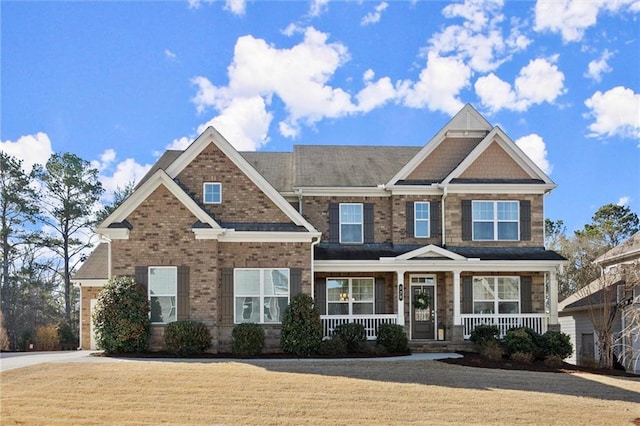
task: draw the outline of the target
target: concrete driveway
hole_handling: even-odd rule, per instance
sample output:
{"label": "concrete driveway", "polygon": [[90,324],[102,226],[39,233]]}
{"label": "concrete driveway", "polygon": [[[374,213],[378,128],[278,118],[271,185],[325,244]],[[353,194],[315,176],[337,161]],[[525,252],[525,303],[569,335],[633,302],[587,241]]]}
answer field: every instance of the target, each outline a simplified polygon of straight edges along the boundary
{"label": "concrete driveway", "polygon": [[67,362],[96,360],[99,361],[99,357],[91,357],[90,354],[96,351],[81,350],[77,351],[36,352],[0,352],[0,372],[44,363]]}

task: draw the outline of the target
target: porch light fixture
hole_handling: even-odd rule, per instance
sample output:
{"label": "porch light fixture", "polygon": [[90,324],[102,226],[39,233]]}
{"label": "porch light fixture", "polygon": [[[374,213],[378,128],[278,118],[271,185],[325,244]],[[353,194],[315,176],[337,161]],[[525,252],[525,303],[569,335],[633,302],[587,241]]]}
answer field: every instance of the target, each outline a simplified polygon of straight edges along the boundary
{"label": "porch light fixture", "polygon": [[398,297],[399,301],[403,301],[404,295],[404,287],[402,283],[400,283],[398,287]]}

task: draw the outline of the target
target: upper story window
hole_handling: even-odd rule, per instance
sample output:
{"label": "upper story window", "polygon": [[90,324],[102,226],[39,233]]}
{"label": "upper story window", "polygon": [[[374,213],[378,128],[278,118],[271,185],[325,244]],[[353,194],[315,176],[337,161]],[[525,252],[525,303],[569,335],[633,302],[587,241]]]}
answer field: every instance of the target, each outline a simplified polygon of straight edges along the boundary
{"label": "upper story window", "polygon": [[472,201],[473,240],[480,241],[517,241],[519,238],[519,201]]}
{"label": "upper story window", "polygon": [[341,203],[339,207],[340,209],[339,215],[340,219],[340,243],[350,243],[363,244],[363,204],[355,203]]}
{"label": "upper story window", "polygon": [[430,237],[430,202],[414,202],[414,236],[417,238],[426,238]]}
{"label": "upper story window", "polygon": [[151,310],[150,314],[152,323],[166,324],[177,320],[177,286],[178,276],[176,267],[149,267],[148,274],[148,286],[149,298]]}
{"label": "upper story window", "polygon": [[235,323],[251,322],[256,323],[280,323],[289,302],[290,286],[290,269],[265,269],[261,268],[249,269],[239,269],[234,269],[234,297]]}
{"label": "upper story window", "polygon": [[203,202],[206,204],[220,204],[222,201],[222,185],[223,184],[219,183],[208,182],[203,184]]}

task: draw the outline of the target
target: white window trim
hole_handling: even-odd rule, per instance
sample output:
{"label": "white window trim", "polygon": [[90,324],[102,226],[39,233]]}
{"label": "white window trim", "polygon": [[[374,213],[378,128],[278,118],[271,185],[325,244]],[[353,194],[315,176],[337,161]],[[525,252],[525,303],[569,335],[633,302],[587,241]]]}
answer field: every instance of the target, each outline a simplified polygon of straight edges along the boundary
{"label": "white window trim", "polygon": [[[352,316],[361,314],[353,314],[353,304],[371,304],[373,312],[372,314],[362,314],[365,315],[374,315],[375,313],[376,290],[375,277],[327,277],[326,282],[333,280],[347,280],[349,284],[349,292],[347,296],[347,300],[342,303],[347,303],[349,308],[349,313],[345,315]],[[353,292],[352,282],[359,279],[366,280],[371,280],[373,287],[373,297],[371,301],[354,301],[352,296]],[[341,302],[329,301],[329,287],[327,283],[325,290],[326,308],[325,312],[330,316],[339,316],[345,314],[334,315],[336,314],[329,314],[329,304],[332,303],[336,304]]]}
{"label": "white window trim", "polygon": [[[339,240],[341,244],[364,244],[364,203],[339,203]],[[342,222],[342,206],[360,206],[361,214],[361,222]],[[361,238],[360,241],[352,241],[344,242],[342,236],[342,224],[349,225],[360,225],[360,234]]]}
{"label": "white window trim", "polygon": [[[431,215],[430,206],[430,202],[416,201],[414,204],[414,238],[430,238],[430,233],[431,229],[430,225]],[[427,219],[417,219],[417,204],[425,204],[427,207],[428,216]],[[418,227],[417,225],[419,221],[422,222],[426,222],[428,231],[426,235],[418,235]]]}
{"label": "white window trim", "polygon": [[[221,204],[222,202],[222,183],[218,182],[204,182],[203,185],[203,203],[206,204]],[[220,197],[219,201],[215,202],[207,202],[206,199],[206,189],[207,185],[217,185],[219,188]]]}
{"label": "white window trim", "polygon": [[[284,268],[274,267],[272,268],[234,268],[233,275],[233,294],[234,324],[240,324],[237,320],[237,308],[236,299],[239,297],[259,297],[260,301],[259,300],[260,310],[259,317],[260,319],[259,324],[281,324],[281,322],[264,322],[264,297],[284,297],[284,295],[265,295],[264,290],[264,271],[278,270],[287,271],[288,284],[287,303],[288,305],[290,301],[291,289],[291,275],[290,268]],[[237,294],[235,284],[238,271],[259,271],[259,278],[260,282],[259,291],[259,295],[253,294]]]}
{"label": "white window trim", "polygon": [[[148,300],[151,304],[151,297],[175,297],[175,319],[177,322],[178,304],[178,268],[174,266],[149,266],[147,273],[147,284]],[[173,269],[175,272],[175,294],[166,293],[168,294],[151,294],[151,269]],[[168,324],[174,321],[164,321],[162,322],[153,322],[150,324]],[[151,318],[151,309],[149,312],[149,318]]]}
{"label": "white window trim", "polygon": [[[518,314],[522,313],[522,285],[520,276],[473,276],[473,300],[472,298],[473,307],[472,311],[475,313],[475,302],[481,302],[485,303],[489,302],[493,303],[493,315],[507,315],[499,313],[499,302],[517,302],[518,306]],[[498,280],[502,278],[516,279],[518,286],[518,299],[499,299]],[[475,279],[484,279],[491,280],[493,284],[494,298],[492,299],[476,299],[475,288]]]}
{"label": "white window trim", "polygon": [[[520,241],[520,203],[516,200],[472,200],[472,241]],[[514,220],[498,220],[498,203],[516,203],[518,210],[518,218]],[[474,219],[473,214],[475,210],[474,207],[475,203],[493,203],[493,220],[478,220]],[[498,223],[517,223],[517,239],[498,239]],[[476,238],[474,223],[493,223],[493,239],[482,239]]]}

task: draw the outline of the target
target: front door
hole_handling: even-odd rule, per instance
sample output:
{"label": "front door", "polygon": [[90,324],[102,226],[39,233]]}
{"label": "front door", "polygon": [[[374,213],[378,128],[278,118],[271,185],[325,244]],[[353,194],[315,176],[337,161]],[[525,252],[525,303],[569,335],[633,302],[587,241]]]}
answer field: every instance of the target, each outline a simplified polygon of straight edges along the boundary
{"label": "front door", "polygon": [[435,276],[411,276],[411,299],[412,339],[435,339],[436,325],[436,311]]}

